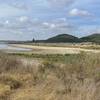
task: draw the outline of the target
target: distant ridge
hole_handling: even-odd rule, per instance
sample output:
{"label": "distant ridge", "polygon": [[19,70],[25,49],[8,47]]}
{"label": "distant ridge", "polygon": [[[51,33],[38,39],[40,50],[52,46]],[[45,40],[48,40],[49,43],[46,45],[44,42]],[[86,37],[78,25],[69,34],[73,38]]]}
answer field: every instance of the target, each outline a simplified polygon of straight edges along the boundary
{"label": "distant ridge", "polygon": [[72,42],[70,43],[75,42],[79,42],[80,39],[77,37],[67,34],[59,34],[61,35],[57,35],[46,40],[44,40],[44,42],[51,43],[55,43],[66,42],[64,43],[68,42]]}
{"label": "distant ridge", "polygon": [[76,37],[72,35],[67,34],[63,34],[57,35],[46,40],[37,40],[33,42],[37,42],[50,43],[62,43],[60,42],[65,43],[77,43],[86,42],[99,43],[100,45],[100,34],[98,33],[99,34],[94,34],[80,38]]}
{"label": "distant ridge", "polygon": [[97,34],[94,34],[80,38],[81,40],[81,41],[85,42],[89,42],[100,43],[100,34],[99,33],[95,33]]}

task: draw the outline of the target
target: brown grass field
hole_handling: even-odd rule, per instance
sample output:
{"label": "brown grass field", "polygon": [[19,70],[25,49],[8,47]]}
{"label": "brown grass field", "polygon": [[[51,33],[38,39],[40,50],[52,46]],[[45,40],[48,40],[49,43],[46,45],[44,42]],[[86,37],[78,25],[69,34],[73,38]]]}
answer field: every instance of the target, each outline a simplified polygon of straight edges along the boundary
{"label": "brown grass field", "polygon": [[36,54],[20,53],[8,54],[4,53],[0,53],[0,100],[100,100],[100,53],[88,53],[82,52],[78,54]]}

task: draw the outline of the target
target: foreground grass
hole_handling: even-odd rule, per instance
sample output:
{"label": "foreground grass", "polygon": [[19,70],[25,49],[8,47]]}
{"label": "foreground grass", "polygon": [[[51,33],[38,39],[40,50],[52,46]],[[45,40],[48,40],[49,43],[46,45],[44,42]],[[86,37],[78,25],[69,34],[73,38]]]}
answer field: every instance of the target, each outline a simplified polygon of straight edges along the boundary
{"label": "foreground grass", "polygon": [[[86,54],[82,52],[83,53],[77,54],[79,55],[74,54],[70,55],[69,54],[63,55],[50,55],[30,54],[32,55],[26,54],[14,54],[10,55],[6,54],[0,54],[0,100],[99,100],[100,98],[100,54]],[[29,59],[30,58],[33,60],[38,58],[39,64],[37,67],[34,63],[27,63]],[[21,59],[24,59],[22,58],[26,59],[26,63],[28,64],[24,64]]]}
{"label": "foreground grass", "polygon": [[66,63],[66,60],[68,60],[68,58],[70,62],[72,59],[73,58],[79,58],[80,56],[80,54],[63,54],[65,55],[59,54],[41,54],[27,53],[13,53],[10,55],[16,56],[29,58],[33,58],[40,59],[46,61],[48,61],[52,63],[53,62],[61,62]]}

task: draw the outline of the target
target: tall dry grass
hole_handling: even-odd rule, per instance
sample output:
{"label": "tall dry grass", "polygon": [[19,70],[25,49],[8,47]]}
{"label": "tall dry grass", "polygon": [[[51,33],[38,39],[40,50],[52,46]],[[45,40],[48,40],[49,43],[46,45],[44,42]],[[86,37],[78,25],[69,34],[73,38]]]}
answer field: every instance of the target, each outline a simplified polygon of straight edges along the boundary
{"label": "tall dry grass", "polygon": [[[29,58],[26,58],[27,64],[26,65],[22,62],[20,57],[3,54],[0,55],[0,100],[99,100],[100,98],[100,54],[86,54],[82,52],[78,55],[51,55],[53,56],[48,55],[47,56],[42,58],[42,62],[37,66],[33,63],[28,63]],[[35,60],[32,58],[31,58],[31,59]]]}

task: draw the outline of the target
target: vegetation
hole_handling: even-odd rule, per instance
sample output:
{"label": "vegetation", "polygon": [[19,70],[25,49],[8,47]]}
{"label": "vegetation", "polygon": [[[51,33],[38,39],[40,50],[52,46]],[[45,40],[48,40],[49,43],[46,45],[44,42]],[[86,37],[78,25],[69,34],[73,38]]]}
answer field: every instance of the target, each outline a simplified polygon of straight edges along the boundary
{"label": "vegetation", "polygon": [[61,62],[65,63],[65,60],[68,59],[72,59],[73,57],[77,57],[75,58],[79,57],[80,53],[79,55],[77,54],[63,54],[65,55],[59,54],[40,54],[28,53],[30,54],[26,53],[12,53],[13,56],[20,56],[30,58],[42,59],[41,60],[43,59],[46,60],[53,62]]}
{"label": "vegetation", "polygon": [[[37,41],[35,41],[35,42],[38,42],[39,43],[39,42],[44,42],[44,43],[81,43],[81,42],[93,42],[93,43],[100,43],[100,34],[93,34],[88,36],[90,36],[82,37],[82,38],[79,38],[68,34],[60,34],[60,35],[55,36],[48,39],[47,40],[37,40]],[[33,39],[34,40],[34,39]],[[34,41],[33,42],[34,42]]]}
{"label": "vegetation", "polygon": [[78,38],[71,35],[65,34],[60,34],[62,35],[58,35],[54,37],[47,39],[46,42],[52,42],[50,43],[54,42],[52,43],[61,42],[79,42],[79,39]]}
{"label": "vegetation", "polygon": [[100,34],[94,34],[81,38],[82,41],[89,42],[100,43]]}
{"label": "vegetation", "polygon": [[[69,54],[61,55],[42,55],[36,54],[30,55],[24,54],[11,55],[5,54],[0,54],[0,100],[99,100],[100,92],[100,54],[86,54],[82,51],[79,55],[74,54],[70,55]],[[38,61],[35,63],[36,59]]]}
{"label": "vegetation", "polygon": [[32,42],[35,42],[35,39],[33,38]]}

